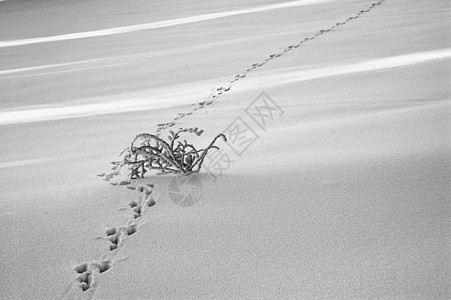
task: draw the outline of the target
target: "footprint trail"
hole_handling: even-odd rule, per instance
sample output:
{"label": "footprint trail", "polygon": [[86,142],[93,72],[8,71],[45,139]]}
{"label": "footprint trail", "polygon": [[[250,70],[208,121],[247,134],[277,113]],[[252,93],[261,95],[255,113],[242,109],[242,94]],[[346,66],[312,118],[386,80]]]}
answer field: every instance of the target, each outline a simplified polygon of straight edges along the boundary
{"label": "footprint trail", "polygon": [[[154,194],[154,184],[134,184],[132,181],[124,180],[116,183],[117,186],[124,186],[129,189],[135,191],[136,195],[136,199],[129,201],[127,206],[124,210],[129,210],[131,214],[126,222],[122,226],[106,228],[103,235],[96,238],[98,240],[103,240],[108,242],[105,248],[105,252],[100,259],[89,262],[81,263],[73,267],[74,275],[74,281],[64,293],[63,298],[68,299],[80,298],[85,299],[93,299],[98,286],[101,274],[110,270],[114,264],[124,259],[115,259],[126,240],[139,231],[139,228],[142,223],[142,219],[147,209],[157,204],[157,200]],[[113,171],[120,170],[118,164],[114,163]],[[105,174],[98,174],[102,177],[105,177]]]}
{"label": "footprint trail", "polygon": [[157,135],[162,131],[176,125],[178,121],[187,116],[191,115],[196,111],[204,108],[209,105],[213,104],[219,97],[231,90],[235,83],[240,80],[246,78],[247,74],[263,66],[270,61],[280,57],[286,53],[298,48],[307,42],[315,39],[338,28],[339,27],[345,25],[350,22],[357,19],[364,14],[369,12],[386,1],[387,0],[380,0],[369,5],[368,9],[361,10],[352,16],[347,18],[346,20],[335,24],[326,29],[322,29],[313,35],[305,38],[297,43],[284,47],[282,51],[278,53],[271,54],[262,62],[253,64],[243,72],[234,76],[226,85],[216,88],[215,92],[212,94],[205,100],[193,105],[195,106],[192,110],[186,113],[180,113],[170,122],[157,124],[157,128],[156,129]]}
{"label": "footprint trail", "polygon": [[[139,231],[140,226],[144,215],[147,209],[157,204],[157,200],[154,194],[154,184],[136,184],[130,180],[112,181],[118,176],[124,174],[129,178],[131,171],[124,161],[116,161],[111,163],[112,165],[110,173],[102,173],[97,175],[103,180],[110,182],[111,185],[119,187],[122,186],[137,193],[137,198],[129,201],[126,207],[119,209],[130,211],[130,218],[123,226],[106,228],[104,232],[104,236],[97,238],[109,242],[105,248],[106,252],[99,260],[79,264],[73,267],[74,275],[74,281],[63,295],[64,299],[84,298],[91,299],[95,296],[101,274],[107,272],[114,267],[115,263],[120,262],[124,258],[115,258],[126,240]],[[207,99],[196,104],[190,111],[179,113],[170,122],[157,124],[157,136],[162,131],[176,125],[180,120],[213,103],[224,94],[230,91],[236,82],[247,77],[247,74],[263,66],[267,63],[282,56],[283,55],[298,48],[307,42],[313,40],[342,26],[358,18],[364,14],[369,12],[387,0],[380,0],[369,5],[367,9],[361,10],[344,21],[335,24],[326,29],[322,29],[311,36],[304,39],[292,45],[286,46],[278,53],[271,54],[263,61],[258,63],[254,63],[243,72],[236,75],[226,84],[217,88]],[[81,297],[79,293],[83,293]]]}

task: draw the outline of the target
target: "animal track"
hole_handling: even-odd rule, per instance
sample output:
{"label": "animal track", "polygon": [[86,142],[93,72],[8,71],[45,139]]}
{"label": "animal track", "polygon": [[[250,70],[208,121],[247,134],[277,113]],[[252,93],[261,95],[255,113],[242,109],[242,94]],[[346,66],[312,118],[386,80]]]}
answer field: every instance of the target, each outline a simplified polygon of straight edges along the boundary
{"label": "animal track", "polygon": [[[133,214],[133,218],[137,219],[141,218],[144,212],[146,207],[151,207],[157,204],[156,199],[152,196],[155,185],[151,183],[145,184],[132,185],[132,182],[128,180],[125,180],[115,184],[119,186],[124,186],[129,189],[136,191],[139,195],[138,199],[134,199],[128,202],[128,206],[131,210]],[[133,223],[119,228],[113,227],[105,229],[105,234],[109,243],[109,250],[112,251],[116,250],[119,246],[122,239],[122,235],[125,234],[128,236],[132,235],[137,232],[138,227],[138,223]]]}
{"label": "animal track", "polygon": [[115,234],[110,237],[109,240],[112,244],[118,245],[120,240],[120,232],[119,232]]}
{"label": "animal track", "polygon": [[128,180],[124,180],[120,182],[117,184],[121,186],[124,185],[128,185],[132,182]]}
{"label": "animal track", "polygon": [[[97,176],[106,181],[110,181],[114,178],[124,173],[124,169],[130,173],[131,171],[127,165],[122,161],[114,161],[110,163],[112,164],[111,171],[110,173],[103,173],[97,174]],[[111,185],[115,186],[119,185],[120,186],[124,186],[128,187],[132,182],[129,180],[121,180],[123,181],[115,182],[110,182]],[[128,179],[131,176],[127,176]]]}
{"label": "animal track", "polygon": [[140,201],[133,200],[128,203],[130,207],[134,213],[134,218],[136,219],[142,216],[143,210],[143,206],[148,205],[149,207],[152,206],[156,204],[156,202],[154,203],[149,202],[149,197],[153,192],[153,184],[148,184],[146,185],[140,185],[136,186],[135,190],[140,193],[142,193],[142,200]]}
{"label": "animal track", "polygon": [[140,217],[141,217],[142,211],[142,207],[143,206],[139,205],[133,208],[134,214],[134,218],[136,219]]}
{"label": "animal track", "polygon": [[116,234],[117,230],[117,228],[115,227],[111,227],[113,228],[109,228],[105,230],[106,235],[109,236]]}
{"label": "animal track", "polygon": [[109,247],[110,251],[117,249],[120,240],[119,235],[120,237],[120,233],[116,227],[112,227],[105,230],[105,234],[109,237],[110,244]]}
{"label": "animal track", "polygon": [[[369,12],[377,6],[380,5],[387,0],[380,0],[373,3],[365,10],[358,11],[355,15],[348,18],[342,22],[338,22],[328,28],[320,30],[311,36],[305,38],[297,43],[285,47],[278,53],[271,54],[263,61],[258,63],[254,63],[243,72],[236,75],[231,79],[228,85],[219,87],[210,95],[208,99],[198,102],[188,113],[178,113],[171,122],[157,124],[157,133],[176,125],[176,123],[187,116],[191,115],[196,111],[214,103],[220,96],[230,91],[234,84],[241,79],[246,78],[248,73],[264,65],[268,62],[298,48],[303,44],[348,23],[353,20],[357,19],[362,15]],[[123,239],[123,235],[130,236],[136,233],[138,230],[140,219],[147,208],[156,205],[157,201],[153,195],[154,185],[150,184],[142,185],[143,184],[134,185],[128,180],[123,180],[118,182],[109,182],[113,185],[118,186],[124,186],[128,189],[136,191],[139,195],[138,200],[131,200],[128,204],[129,208],[132,212],[135,220],[119,228],[115,227],[108,228],[104,231],[108,241],[110,242],[109,247],[110,251],[116,250]],[[100,260],[102,261],[91,263],[84,263],[74,267],[79,285],[83,291],[87,291],[91,289],[95,278],[94,273],[100,274],[110,270],[113,264],[111,260]],[[124,162],[111,162],[112,166],[110,173],[102,173],[97,175],[107,182],[120,174],[125,166]]]}
{"label": "animal track", "polygon": [[130,225],[124,228],[125,231],[129,236],[137,232],[137,224],[133,224],[131,225]]}
{"label": "animal track", "polygon": [[111,268],[112,264],[112,260],[102,260],[98,262],[86,263],[80,264],[74,267],[74,271],[78,274],[76,277],[80,287],[84,292],[90,289],[93,285],[94,277],[94,273],[97,272],[100,274],[106,272]]}
{"label": "animal track", "polygon": [[74,267],[74,269],[77,273],[81,274],[87,271],[88,265],[87,263],[83,263],[83,264],[78,265]]}
{"label": "animal track", "polygon": [[136,208],[134,207],[138,206],[138,202],[135,200],[133,200],[129,202],[129,206],[132,208]]}
{"label": "animal track", "polygon": [[118,229],[116,227],[110,228],[105,231],[105,233],[109,242],[110,242],[109,246],[109,250],[112,251],[117,249],[122,239],[122,235],[125,234],[128,236],[132,235],[137,232],[138,226],[138,225],[139,224],[133,223],[126,226],[124,226]]}
{"label": "animal track", "polygon": [[100,272],[98,273],[103,273],[110,269],[111,267],[111,261],[107,260],[105,260],[98,263],[94,263],[94,268],[95,268]]}
{"label": "animal track", "polygon": [[[255,69],[264,65],[268,62],[276,58],[280,57],[284,54],[290,51],[299,47],[304,43],[308,41],[313,40],[324,34],[334,30],[338,27],[344,25],[353,20],[358,19],[362,15],[369,12],[377,6],[381,5],[381,4],[387,0],[379,0],[379,1],[372,3],[367,9],[358,11],[354,16],[348,17],[345,21],[336,23],[328,28],[320,30],[312,36],[304,38],[304,39],[296,44],[287,46],[280,53],[276,53],[272,54],[262,62],[253,64],[245,70],[245,72],[240,74],[234,75],[233,79],[230,80],[230,84],[229,88],[221,87],[216,88],[215,92],[210,96],[208,100],[202,101],[197,104],[190,112],[186,113],[180,113],[172,120],[178,121],[187,116],[190,115],[196,111],[214,103],[218,98],[226,92],[230,90],[234,83],[241,79],[246,77],[247,73]],[[166,129],[175,125],[175,121],[170,123],[163,123],[157,124],[156,132],[158,133]]]}
{"label": "animal track", "polygon": [[92,282],[92,272],[88,271],[85,272],[77,276],[77,280],[80,282],[80,286],[83,291],[87,291],[91,286]]}
{"label": "animal track", "polygon": [[146,201],[145,203],[149,206],[147,207],[151,207],[155,205],[157,204],[155,203],[157,203],[155,198],[151,197],[149,197]]}

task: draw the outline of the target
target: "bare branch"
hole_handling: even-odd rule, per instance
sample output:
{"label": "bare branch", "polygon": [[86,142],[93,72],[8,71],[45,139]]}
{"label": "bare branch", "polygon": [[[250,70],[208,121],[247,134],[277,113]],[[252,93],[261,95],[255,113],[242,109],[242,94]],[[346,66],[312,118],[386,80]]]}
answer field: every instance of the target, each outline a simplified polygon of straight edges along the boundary
{"label": "bare branch", "polygon": [[[204,159],[210,149],[220,149],[214,144],[219,137],[226,141],[226,137],[222,134],[217,135],[207,147],[199,150],[192,144],[185,140],[182,142],[178,140],[182,133],[190,133],[199,136],[204,132],[196,127],[192,128],[179,128],[178,132],[169,131],[168,143],[157,135],[146,133],[139,134],[133,140],[129,148],[124,150],[122,153],[124,156],[123,163],[127,164],[132,166],[131,178],[143,177],[145,173],[151,170],[158,170],[158,174],[166,174],[170,173],[177,174],[184,174],[186,175],[199,172]],[[140,146],[135,146],[136,143]]]}

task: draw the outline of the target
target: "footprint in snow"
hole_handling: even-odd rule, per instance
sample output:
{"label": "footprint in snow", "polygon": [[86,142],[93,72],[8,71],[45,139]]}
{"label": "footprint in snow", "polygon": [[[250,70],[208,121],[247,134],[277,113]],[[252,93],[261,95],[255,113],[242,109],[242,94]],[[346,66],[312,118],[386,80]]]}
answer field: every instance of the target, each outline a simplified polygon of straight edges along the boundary
{"label": "footprint in snow", "polygon": [[121,232],[120,231],[114,234],[109,237],[110,244],[109,247],[110,251],[117,249],[118,245],[119,245]]}
{"label": "footprint in snow", "polygon": [[107,271],[111,268],[111,261],[109,260],[105,260],[97,263],[93,263],[93,268],[97,270],[99,273],[103,273]]}
{"label": "footprint in snow", "polygon": [[84,291],[88,290],[91,286],[92,282],[92,273],[89,269],[88,271],[89,266],[87,263],[83,263],[74,267],[74,270],[79,274],[76,278],[82,290]]}
{"label": "footprint in snow", "polygon": [[137,224],[132,224],[124,228],[125,231],[128,236],[132,235],[137,232],[137,226],[138,228]]}
{"label": "footprint in snow", "polygon": [[83,263],[78,265],[74,267],[74,271],[78,274],[76,278],[82,291],[86,291],[91,288],[93,284],[94,276],[93,277],[94,272],[103,273],[107,271],[111,268],[112,264],[111,260],[102,260],[98,262],[88,263]]}
{"label": "footprint in snow", "polygon": [[88,264],[87,263],[84,263],[80,264],[74,267],[74,269],[77,273],[81,274],[87,271],[88,267]]}

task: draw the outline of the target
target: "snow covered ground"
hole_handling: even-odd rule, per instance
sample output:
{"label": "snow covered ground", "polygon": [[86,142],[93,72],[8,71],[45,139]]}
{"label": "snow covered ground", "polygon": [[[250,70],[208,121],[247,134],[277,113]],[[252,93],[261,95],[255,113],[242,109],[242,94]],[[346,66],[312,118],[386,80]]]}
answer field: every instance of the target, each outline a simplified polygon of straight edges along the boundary
{"label": "snow covered ground", "polygon": [[[0,257],[0,298],[5,299],[263,299],[347,299],[351,298],[450,299],[450,95],[450,7],[448,1],[379,0],[223,1],[130,1],[102,0],[65,2],[52,0],[28,1],[7,0],[0,2]],[[99,179],[96,174],[110,171],[111,164],[138,133],[155,131],[157,124],[175,122],[175,128],[196,126],[206,131],[195,142],[204,146],[215,136],[240,122],[252,129],[252,144],[237,154],[237,144],[217,142],[231,160],[222,173],[210,166],[217,181],[204,171],[198,175],[202,185],[200,201],[191,207],[179,207],[169,193],[174,177],[149,174],[131,184],[155,184],[153,194],[158,204],[146,208],[136,220],[129,203],[143,200],[141,193]],[[249,114],[258,107],[268,115],[272,107],[272,119]],[[115,237],[118,248],[110,252]]]}

